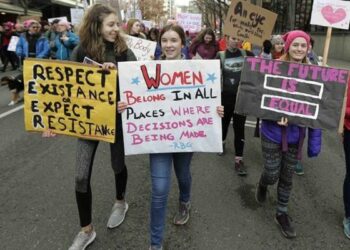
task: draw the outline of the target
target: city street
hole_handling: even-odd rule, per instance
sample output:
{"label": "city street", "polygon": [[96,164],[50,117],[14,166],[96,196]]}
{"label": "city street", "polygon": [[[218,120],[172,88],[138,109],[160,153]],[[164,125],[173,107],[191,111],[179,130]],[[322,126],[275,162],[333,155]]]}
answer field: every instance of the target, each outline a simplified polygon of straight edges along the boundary
{"label": "city street", "polygon": [[[187,225],[178,227],[172,224],[172,218],[178,206],[178,190],[174,175],[169,203],[164,245],[165,250],[188,249],[205,250],[262,249],[349,249],[350,241],[343,234],[342,220],[344,215],[342,193],[345,165],[341,137],[335,132],[324,132],[322,150],[318,158],[307,159],[307,141],[305,141],[303,158],[302,162],[305,168],[305,176],[294,176],[293,190],[289,206],[289,212],[297,232],[297,238],[290,240],[283,237],[274,220],[276,201],[276,185],[269,189],[269,199],[264,206],[258,205],[254,198],[255,187],[262,170],[262,161],[260,139],[253,137],[254,129],[249,122],[246,128],[246,143],[244,159],[248,169],[248,177],[237,177],[234,168],[233,132],[231,127],[228,137],[227,154],[221,157],[212,153],[195,153],[192,163],[192,175],[193,181],[191,218]],[[74,192],[75,138],[64,136],[53,138],[43,138],[37,133],[29,133],[24,130],[23,103],[8,108],[9,94],[7,86],[0,86],[0,93],[0,230],[0,250],[35,249],[45,250],[58,249],[68,249],[80,227]],[[87,249],[92,250],[123,249],[149,249],[149,212],[151,192],[148,155],[128,156],[127,163],[129,176],[126,197],[129,204],[129,210],[123,224],[114,230],[107,229],[106,225],[114,200],[114,176],[111,168],[109,147],[107,143],[100,143],[96,156],[92,176],[93,210],[93,221],[97,234],[96,241]],[[349,62],[329,60],[329,65],[350,68]],[[15,74],[19,72],[9,71],[4,74]],[[249,121],[256,121],[251,116]]]}

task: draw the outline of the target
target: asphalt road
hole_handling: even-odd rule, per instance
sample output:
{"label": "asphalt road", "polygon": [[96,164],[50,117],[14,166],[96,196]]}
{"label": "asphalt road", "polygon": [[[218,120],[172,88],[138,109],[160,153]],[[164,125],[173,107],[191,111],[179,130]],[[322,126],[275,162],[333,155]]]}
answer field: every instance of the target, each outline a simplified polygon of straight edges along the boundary
{"label": "asphalt road", "polygon": [[[262,169],[261,147],[259,139],[253,137],[253,128],[247,127],[246,134],[245,162],[248,167],[249,175],[244,178],[236,176],[233,166],[234,153],[232,127],[230,130],[227,155],[221,157],[207,153],[196,153],[192,162],[193,181],[191,218],[188,224],[182,227],[172,226],[171,219],[177,208],[178,195],[174,175],[173,183],[168,205],[168,214],[164,246],[166,250],[185,249],[207,250],[228,249],[350,249],[350,242],[342,232],[343,205],[342,200],[342,184],[345,171],[344,157],[340,137],[334,132],[324,132],[322,152],[318,158],[308,159],[304,151],[305,176],[294,176],[293,190],[289,206],[289,211],[297,231],[297,238],[292,240],[284,239],[273,219],[276,205],[276,185],[270,188],[268,202],[263,206],[258,205],[254,198],[254,190]],[[6,111],[14,109],[7,107],[9,93],[5,87],[0,87],[0,233],[0,249],[8,250],[27,249],[67,249],[80,228],[74,193],[74,168],[76,139],[63,136],[49,139],[41,138],[40,134],[24,132],[23,109],[6,115]],[[127,191],[127,200],[130,208],[125,221],[118,229],[108,230],[106,224],[114,198],[114,178],[110,163],[109,147],[107,143],[101,143],[97,152],[92,177],[93,207],[93,223],[97,232],[97,239],[88,249],[94,250],[117,249],[148,249],[149,243],[148,223],[149,219],[150,191],[149,161],[147,155],[143,155],[127,157],[129,176]]]}

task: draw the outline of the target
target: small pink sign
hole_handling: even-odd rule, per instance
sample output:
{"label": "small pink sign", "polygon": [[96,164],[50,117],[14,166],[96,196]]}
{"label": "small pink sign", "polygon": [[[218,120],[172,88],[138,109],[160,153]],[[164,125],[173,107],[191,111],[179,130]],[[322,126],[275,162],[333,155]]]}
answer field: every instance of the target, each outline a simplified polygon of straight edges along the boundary
{"label": "small pink sign", "polygon": [[350,2],[346,1],[332,0],[314,0],[311,19],[311,24],[342,29],[348,29],[350,20]]}

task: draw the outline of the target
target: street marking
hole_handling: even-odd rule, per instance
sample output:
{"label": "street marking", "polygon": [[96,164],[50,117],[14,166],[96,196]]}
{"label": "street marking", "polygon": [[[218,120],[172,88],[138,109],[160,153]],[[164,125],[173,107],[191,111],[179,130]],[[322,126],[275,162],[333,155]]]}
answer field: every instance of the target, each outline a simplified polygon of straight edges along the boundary
{"label": "street marking", "polygon": [[252,121],[246,120],[245,126],[248,127],[250,127],[255,128],[256,126],[256,121]]}
{"label": "street marking", "polygon": [[0,119],[1,119],[9,115],[22,109],[23,109],[24,105],[24,104],[21,105],[15,108],[5,112],[1,114],[0,115]]}

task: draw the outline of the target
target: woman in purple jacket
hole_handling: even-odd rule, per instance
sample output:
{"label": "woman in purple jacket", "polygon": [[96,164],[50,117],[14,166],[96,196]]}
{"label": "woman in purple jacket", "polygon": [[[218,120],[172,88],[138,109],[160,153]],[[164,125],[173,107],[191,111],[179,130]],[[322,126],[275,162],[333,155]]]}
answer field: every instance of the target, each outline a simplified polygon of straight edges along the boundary
{"label": "woman in purple jacket", "polygon": [[[290,221],[290,218],[287,213],[287,208],[292,186],[292,179],[295,167],[301,156],[301,151],[306,129],[307,128],[293,124],[288,124],[288,118],[282,117],[280,122],[262,120],[261,133],[262,151],[264,162],[264,169],[256,190],[256,198],[257,202],[262,203],[266,201],[267,191],[267,186],[275,184],[278,180],[277,193],[277,208],[275,220],[280,227],[281,231],[285,237],[290,238],[296,237],[296,233]],[[298,30],[294,30],[284,35],[283,38],[285,42],[285,53],[279,60],[301,63],[307,63],[307,53],[310,43],[310,39],[309,35],[302,31]],[[308,128],[308,157],[314,157],[319,154],[321,147],[321,130]]]}
{"label": "woman in purple jacket", "polygon": [[197,36],[193,41],[190,47],[189,51],[189,55],[191,59],[215,59],[218,51],[218,46],[214,32],[211,28],[207,28],[197,35]]}

